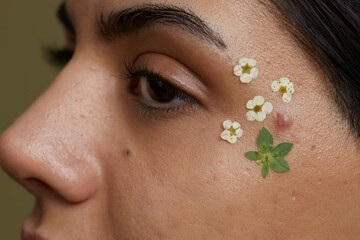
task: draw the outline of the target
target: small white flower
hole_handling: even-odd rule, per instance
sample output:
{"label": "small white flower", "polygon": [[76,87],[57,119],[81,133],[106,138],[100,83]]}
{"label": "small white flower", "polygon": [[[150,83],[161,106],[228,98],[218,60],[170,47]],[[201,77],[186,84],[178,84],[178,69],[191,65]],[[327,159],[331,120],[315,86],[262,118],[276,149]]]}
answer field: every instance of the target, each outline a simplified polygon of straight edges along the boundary
{"label": "small white flower", "polygon": [[265,120],[267,114],[271,113],[273,110],[273,105],[269,102],[265,102],[264,98],[261,96],[255,96],[253,100],[249,100],[246,105],[247,109],[251,109],[251,110],[247,112],[246,116],[249,121],[253,121],[256,120],[261,122]]}
{"label": "small white flower", "polygon": [[280,80],[274,81],[271,86],[271,87],[274,92],[278,92],[282,95],[282,99],[285,103],[289,103],[291,101],[292,95],[294,92],[294,85],[289,79],[284,77],[285,78],[280,78]]}
{"label": "small white flower", "polygon": [[231,120],[227,120],[223,122],[223,126],[225,130],[221,133],[221,137],[222,139],[227,141],[232,144],[236,142],[238,138],[239,138],[243,135],[243,131],[241,128],[240,124],[237,122],[232,122]]}
{"label": "small white flower", "polygon": [[247,83],[251,82],[252,79],[257,78],[259,72],[258,68],[254,67],[256,66],[256,60],[252,59],[242,58],[239,61],[239,65],[236,65],[233,70],[235,75],[240,77],[240,81],[243,83]]}

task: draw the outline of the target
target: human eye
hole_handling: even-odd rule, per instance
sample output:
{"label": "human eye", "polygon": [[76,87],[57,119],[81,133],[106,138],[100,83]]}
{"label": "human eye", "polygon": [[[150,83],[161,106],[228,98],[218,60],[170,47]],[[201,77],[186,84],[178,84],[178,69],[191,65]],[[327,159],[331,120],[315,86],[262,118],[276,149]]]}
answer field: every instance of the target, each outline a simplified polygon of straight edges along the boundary
{"label": "human eye", "polygon": [[167,116],[171,113],[177,113],[181,111],[192,110],[196,109],[199,105],[198,101],[187,93],[174,85],[167,80],[158,73],[144,67],[138,69],[134,67],[127,66],[127,75],[126,77],[130,82],[128,89],[131,95],[134,95],[136,106],[140,111],[140,113],[146,117],[160,117]]}

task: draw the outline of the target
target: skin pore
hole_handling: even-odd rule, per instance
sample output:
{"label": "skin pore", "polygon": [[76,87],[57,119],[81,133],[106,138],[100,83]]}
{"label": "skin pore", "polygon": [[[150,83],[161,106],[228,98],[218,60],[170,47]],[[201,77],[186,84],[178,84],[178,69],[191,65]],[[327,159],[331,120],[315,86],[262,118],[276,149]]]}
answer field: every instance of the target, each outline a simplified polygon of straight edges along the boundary
{"label": "skin pore", "polygon": [[[359,143],[350,133],[350,128],[342,118],[332,97],[327,80],[317,65],[304,51],[265,6],[255,1],[172,0],[141,1],[137,0],[68,0],[65,5],[76,34],[76,44],[74,56],[46,91],[0,138],[0,166],[17,181],[35,195],[37,202],[31,215],[24,223],[24,235],[41,236],[45,239],[283,239],[355,239],[360,233],[358,226],[360,221],[360,178]],[[198,16],[208,27],[213,38],[200,37],[184,27],[169,23],[150,24],[136,31],[125,32],[105,39],[99,30],[99,23],[112,13],[133,7],[149,7],[148,3],[182,8]],[[256,139],[262,127],[266,127],[274,136],[275,143],[294,142],[293,150],[285,157],[292,170],[285,173],[272,172],[265,180],[262,176],[258,165],[244,156],[245,152],[256,149]],[[141,93],[139,84],[129,70],[155,73],[186,94],[186,100],[164,110],[163,105],[149,101]],[[249,122],[246,118],[246,102],[259,94],[274,105],[274,111],[262,122]],[[260,74],[250,84],[242,84],[233,73],[233,68],[241,57],[256,59]],[[272,92],[270,83],[282,77],[288,77],[294,82],[296,90],[290,103],[285,104],[279,95]],[[222,124],[227,119],[239,122],[245,134],[233,145],[221,140]]]}

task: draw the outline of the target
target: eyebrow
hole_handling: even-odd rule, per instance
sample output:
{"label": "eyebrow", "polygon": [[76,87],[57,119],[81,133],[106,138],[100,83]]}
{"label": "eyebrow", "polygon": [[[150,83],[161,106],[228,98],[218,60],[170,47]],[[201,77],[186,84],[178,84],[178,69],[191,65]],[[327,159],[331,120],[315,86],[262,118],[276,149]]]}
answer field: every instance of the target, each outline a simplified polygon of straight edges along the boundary
{"label": "eyebrow", "polygon": [[107,39],[112,39],[123,36],[123,35],[135,33],[143,29],[151,27],[158,24],[177,27],[188,33],[196,36],[199,40],[206,41],[213,44],[220,49],[226,49],[227,47],[220,35],[207,26],[204,21],[192,12],[177,6],[160,4],[146,4],[140,6],[128,8],[118,11],[113,11],[106,17],[102,12],[98,23],[99,35]]}
{"label": "eyebrow", "polygon": [[[191,11],[182,8],[177,6],[160,4],[146,4],[140,6],[127,8],[119,11],[113,11],[107,16],[101,13],[100,18],[97,22],[98,32],[101,38],[111,40],[129,34],[135,33],[143,29],[159,24],[177,27],[195,36],[200,40],[210,42],[220,49],[226,49],[227,46],[219,34],[206,25],[205,22]],[[75,29],[71,21],[67,11],[65,2],[63,2],[58,9],[57,14],[58,19],[68,31],[75,35]]]}

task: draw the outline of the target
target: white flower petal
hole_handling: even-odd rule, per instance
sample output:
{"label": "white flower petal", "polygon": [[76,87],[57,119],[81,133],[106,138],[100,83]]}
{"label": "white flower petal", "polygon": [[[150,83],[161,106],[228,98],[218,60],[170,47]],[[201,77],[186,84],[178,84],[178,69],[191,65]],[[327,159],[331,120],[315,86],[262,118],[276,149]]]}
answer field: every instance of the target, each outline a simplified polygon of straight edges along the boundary
{"label": "white flower petal", "polygon": [[254,67],[255,67],[257,62],[255,61],[257,60],[252,59],[248,59],[247,62],[249,66]]}
{"label": "white flower petal", "polygon": [[251,75],[250,75],[246,73],[244,74],[240,77],[240,81],[243,83],[250,83],[252,79]]}
{"label": "white flower petal", "polygon": [[248,63],[248,59],[246,58],[241,58],[239,61],[239,65],[242,66],[246,65]]}
{"label": "white flower petal", "polygon": [[236,65],[234,68],[234,75],[237,76],[241,76],[242,74],[242,69],[240,65]]}
{"label": "white flower petal", "polygon": [[285,78],[280,78],[280,81],[279,79],[281,86],[288,86],[290,82],[290,80],[288,78],[284,77]]}
{"label": "white flower petal", "polygon": [[271,113],[273,110],[273,105],[269,102],[265,102],[265,103],[262,107],[262,111],[267,114]]}
{"label": "white flower petal", "polygon": [[228,130],[224,130],[221,134],[220,137],[224,140],[228,140],[229,139],[231,134],[230,133]]}
{"label": "white flower petal", "polygon": [[253,100],[249,100],[246,105],[247,110],[248,109],[252,109],[257,105],[255,101]]}
{"label": "white flower petal", "polygon": [[250,121],[254,121],[256,119],[257,115],[254,111],[248,111],[246,115],[247,119]]}
{"label": "white flower petal", "polygon": [[228,142],[233,144],[236,143],[237,139],[237,137],[236,136],[232,136],[228,139],[227,140]]}
{"label": "white flower petal", "polygon": [[256,105],[263,105],[265,101],[263,97],[261,96],[255,96],[253,100],[255,101]]}
{"label": "white flower petal", "polygon": [[232,124],[232,121],[231,120],[227,120],[223,122],[223,125],[224,129],[228,129],[231,128]]}
{"label": "white flower petal", "polygon": [[290,102],[292,97],[290,93],[287,93],[283,94],[282,98],[283,102],[288,103]]}
{"label": "white flower petal", "polygon": [[233,128],[236,129],[240,128],[241,125],[237,122],[233,122],[232,125]]}
{"label": "white flower petal", "polygon": [[294,92],[294,85],[295,84],[291,83],[287,86],[287,92],[291,94],[295,93]]}
{"label": "white flower petal", "polygon": [[280,82],[278,81],[274,81],[271,86],[272,90],[275,92],[277,92],[280,88]]}
{"label": "white flower petal", "polygon": [[266,113],[264,112],[259,112],[256,117],[256,120],[261,122],[265,120],[266,116]]}
{"label": "white flower petal", "polygon": [[252,78],[257,78],[259,73],[259,72],[258,68],[255,67],[251,69],[251,73],[250,74]]}
{"label": "white flower petal", "polygon": [[239,138],[243,135],[243,131],[240,127],[239,129],[237,129],[235,133],[238,138]]}

